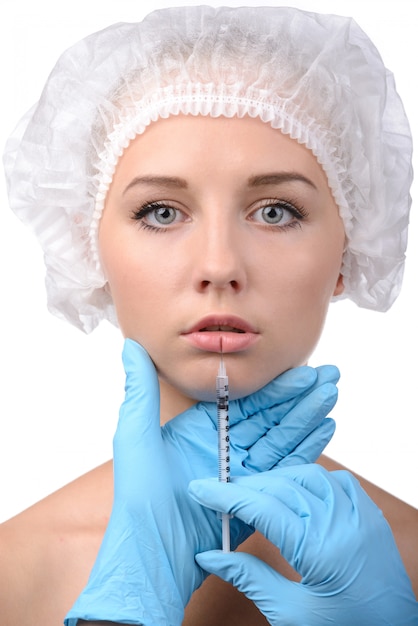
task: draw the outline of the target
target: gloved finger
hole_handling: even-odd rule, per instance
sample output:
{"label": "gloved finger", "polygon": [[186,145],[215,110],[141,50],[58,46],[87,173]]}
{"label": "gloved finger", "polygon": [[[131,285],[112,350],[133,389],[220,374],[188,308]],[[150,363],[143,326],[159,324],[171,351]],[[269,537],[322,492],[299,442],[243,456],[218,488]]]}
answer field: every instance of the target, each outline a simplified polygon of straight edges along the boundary
{"label": "gloved finger", "polygon": [[278,625],[282,623],[297,626],[301,624],[313,624],[312,615],[308,609],[305,611],[306,599],[303,586],[285,578],[261,560],[250,554],[238,552],[209,551],[195,555],[196,560],[200,567],[208,572],[216,575],[225,581],[231,584],[255,603],[258,608],[264,615],[270,624]]}
{"label": "gloved finger", "polygon": [[321,385],[327,382],[337,384],[340,379],[340,372],[338,368],[334,365],[326,364],[327,365],[322,365],[315,368],[317,373],[317,386]]}
{"label": "gloved finger", "polygon": [[[300,389],[297,395],[289,399],[280,395],[271,396],[269,384],[264,390],[268,393],[262,398],[269,401],[259,405],[258,410],[248,415],[248,419],[242,419],[233,426],[233,438],[231,434],[234,445],[243,449],[248,449],[273,427],[282,423],[289,413],[303,398],[308,397],[316,389],[327,383],[334,385],[339,381],[339,369],[331,365],[319,366],[315,370],[303,367],[290,370],[277,378],[277,386],[276,391],[279,395],[279,382],[283,376],[291,378],[290,374],[292,371],[292,379],[297,378],[300,384],[305,379],[306,386]],[[312,413],[307,410],[305,422],[309,423],[309,419]],[[313,372],[315,372],[315,378],[309,386],[308,382]],[[230,417],[235,405],[231,402],[230,409]],[[252,404],[256,404],[257,397],[252,397]],[[312,431],[320,420],[319,420],[311,427]],[[305,436],[309,434],[305,428]],[[311,370],[309,373],[305,370]],[[301,442],[300,438],[297,443]],[[276,381],[272,381],[271,385]]]}
{"label": "gloved finger", "polygon": [[336,424],[332,418],[325,418],[314,431],[307,436],[294,450],[278,462],[276,466],[283,468],[289,466],[314,463],[319,457],[330,441],[335,431]]}
{"label": "gloved finger", "polygon": [[[298,445],[319,426],[335,405],[338,395],[338,391],[334,384],[327,382],[316,388],[303,398],[284,416],[279,425],[272,428],[248,450],[248,455],[244,463],[245,467],[257,471],[265,471],[275,466],[282,459],[295,450]],[[233,438],[231,432],[231,438],[235,442],[235,432]]]}
{"label": "gloved finger", "polygon": [[[348,470],[328,471],[320,465],[315,463],[299,465],[280,466],[269,471],[248,476],[244,482],[240,476],[234,477],[234,482],[257,489],[261,489],[272,494],[292,508],[292,504],[283,487],[288,482],[295,493],[299,492],[311,502],[313,506],[315,501],[321,502],[327,507],[334,508],[340,512],[345,508],[352,509],[352,504],[358,496],[358,491],[362,490],[359,482]],[[310,500],[311,496],[315,500]]]}
{"label": "gloved finger", "polygon": [[271,381],[261,389],[245,397],[230,402],[229,409],[230,424],[232,425],[245,419],[250,418],[255,415],[259,416],[261,412],[273,407],[277,407],[284,403],[297,397],[302,393],[311,388],[317,380],[318,375],[316,370],[309,366],[301,366],[286,371]]}
{"label": "gloved finger", "polygon": [[292,480],[295,488],[300,487],[325,502],[330,498],[331,492],[339,499],[340,507],[343,500],[350,500],[342,484],[343,478],[339,479],[338,477],[347,476],[346,481],[359,485],[359,482],[347,471],[330,472],[318,464],[298,465],[277,468],[272,472],[278,472],[281,478]]}
{"label": "gloved finger", "polygon": [[[161,438],[159,418],[159,387],[158,378],[153,364],[145,349],[133,340],[127,339],[125,342],[122,357],[126,375],[125,390],[125,397],[120,409],[118,424],[113,441],[115,478],[120,474],[126,474],[126,479],[129,479],[129,470],[133,468],[140,459],[144,465],[148,455],[151,461],[155,463],[156,446],[161,445]],[[142,451],[140,456],[138,450]]]}

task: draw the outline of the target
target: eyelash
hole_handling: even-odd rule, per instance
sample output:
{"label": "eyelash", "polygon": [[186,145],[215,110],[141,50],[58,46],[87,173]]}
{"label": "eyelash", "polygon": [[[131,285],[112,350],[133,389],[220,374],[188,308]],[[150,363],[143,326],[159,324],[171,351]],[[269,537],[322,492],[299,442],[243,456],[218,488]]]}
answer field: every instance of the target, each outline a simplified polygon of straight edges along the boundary
{"label": "eyelash", "polygon": [[[264,226],[274,231],[285,231],[291,228],[300,227],[302,221],[308,217],[308,213],[305,209],[299,202],[294,200],[274,199],[267,199],[253,212],[254,213],[268,207],[283,209],[292,214],[295,219],[283,225],[265,224]],[[167,202],[159,201],[154,201],[145,203],[133,211],[132,218],[142,228],[149,231],[161,233],[165,232],[170,228],[163,225],[157,227],[148,223],[143,219],[149,214],[159,209],[166,208],[180,211]]]}

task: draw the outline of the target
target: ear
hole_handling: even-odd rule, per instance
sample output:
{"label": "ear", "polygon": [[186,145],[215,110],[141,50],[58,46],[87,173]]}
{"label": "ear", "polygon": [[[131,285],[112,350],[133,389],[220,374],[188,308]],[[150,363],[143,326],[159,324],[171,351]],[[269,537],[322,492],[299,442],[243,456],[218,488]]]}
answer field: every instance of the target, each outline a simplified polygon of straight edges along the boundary
{"label": "ear", "polygon": [[333,294],[333,296],[338,296],[342,294],[344,290],[344,287],[343,276],[340,272]]}

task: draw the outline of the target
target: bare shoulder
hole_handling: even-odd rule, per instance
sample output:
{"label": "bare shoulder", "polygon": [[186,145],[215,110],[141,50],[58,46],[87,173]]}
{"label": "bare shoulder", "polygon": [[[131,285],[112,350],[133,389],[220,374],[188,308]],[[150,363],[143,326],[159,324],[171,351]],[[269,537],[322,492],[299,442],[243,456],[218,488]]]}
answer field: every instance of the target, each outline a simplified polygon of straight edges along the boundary
{"label": "bare shoulder", "polygon": [[[394,496],[352,472],[359,480],[362,486],[371,498],[382,511],[386,519],[390,525],[407,571],[411,579],[415,594],[418,595],[418,510]],[[321,455],[320,464],[328,470],[332,471],[334,470],[347,469],[335,461]]]}
{"label": "bare shoulder", "polygon": [[16,516],[0,525],[0,550],[2,566],[0,570],[0,610],[2,626],[37,626],[41,623],[45,626],[62,626],[64,616],[79,594],[86,582],[97,553],[110,513],[112,494],[112,478],[111,465],[105,464],[73,482]]}

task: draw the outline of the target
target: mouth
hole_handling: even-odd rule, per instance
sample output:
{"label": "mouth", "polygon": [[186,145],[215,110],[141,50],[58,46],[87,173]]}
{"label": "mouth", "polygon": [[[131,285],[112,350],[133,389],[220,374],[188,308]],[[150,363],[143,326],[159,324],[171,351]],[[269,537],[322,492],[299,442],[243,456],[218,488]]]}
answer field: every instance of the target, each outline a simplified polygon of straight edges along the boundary
{"label": "mouth", "polygon": [[216,332],[239,333],[252,333],[257,334],[257,331],[250,323],[243,319],[232,315],[223,316],[213,315],[201,319],[189,329],[186,332],[186,334],[199,332]]}
{"label": "mouth", "polygon": [[202,319],[188,329],[188,330],[181,335],[196,348],[208,352],[223,352],[223,353],[244,351],[252,346],[260,337],[259,332],[248,322],[236,316],[226,316],[212,315]]}

